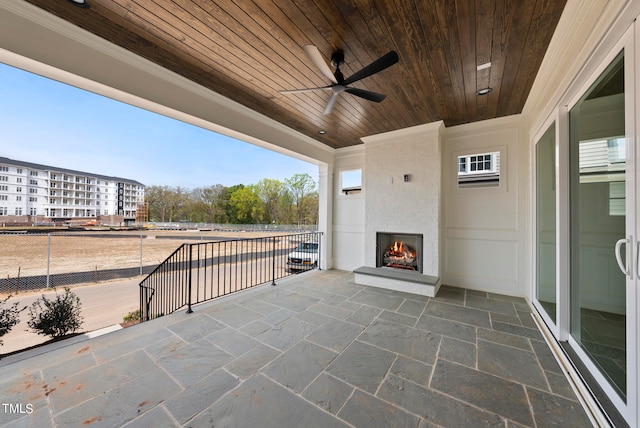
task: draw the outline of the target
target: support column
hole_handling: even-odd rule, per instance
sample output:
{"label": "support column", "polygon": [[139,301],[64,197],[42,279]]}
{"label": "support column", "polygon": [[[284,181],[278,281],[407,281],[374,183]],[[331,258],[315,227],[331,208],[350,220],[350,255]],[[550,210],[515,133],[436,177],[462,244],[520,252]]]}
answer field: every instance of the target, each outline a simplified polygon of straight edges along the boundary
{"label": "support column", "polygon": [[324,163],[319,165],[319,207],[318,230],[323,233],[320,252],[321,261],[320,265],[321,269],[331,269],[333,266],[333,196],[334,165]]}

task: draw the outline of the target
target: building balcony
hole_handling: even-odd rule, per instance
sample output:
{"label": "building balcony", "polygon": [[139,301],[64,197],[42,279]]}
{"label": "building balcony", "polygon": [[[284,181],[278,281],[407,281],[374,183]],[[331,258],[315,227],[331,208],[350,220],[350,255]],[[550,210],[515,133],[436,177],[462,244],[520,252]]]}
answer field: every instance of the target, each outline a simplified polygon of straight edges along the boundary
{"label": "building balcony", "polygon": [[525,299],[443,286],[435,299],[356,284],[350,271],[311,271],[282,280],[277,286],[262,286],[193,307],[191,315],[182,311],[81,342],[62,342],[0,360],[0,395],[17,404],[31,405],[32,414],[0,412],[0,424],[47,426],[85,426],[97,421],[101,426],[158,426],[319,427],[538,426],[584,427],[591,424],[531,317],[531,308]]}

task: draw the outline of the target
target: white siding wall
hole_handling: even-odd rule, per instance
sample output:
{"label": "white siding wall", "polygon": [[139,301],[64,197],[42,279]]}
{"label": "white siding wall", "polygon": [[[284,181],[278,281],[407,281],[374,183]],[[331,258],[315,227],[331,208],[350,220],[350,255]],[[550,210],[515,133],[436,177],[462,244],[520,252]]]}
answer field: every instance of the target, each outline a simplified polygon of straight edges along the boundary
{"label": "white siding wall", "polygon": [[337,150],[336,155],[334,179],[333,229],[334,261],[334,267],[338,269],[352,270],[364,265],[364,253],[365,243],[364,239],[365,221],[365,197],[367,190],[364,186],[360,193],[344,194],[341,190],[341,171],[361,169],[364,177],[365,156],[364,145]]}
{"label": "white siding wall", "polygon": [[[443,270],[441,275],[443,284],[520,296],[528,295],[529,283],[529,238],[528,231],[529,195],[528,184],[529,164],[527,144],[519,115],[506,118],[450,128],[445,131],[443,146],[443,192],[444,206],[442,226],[443,230]],[[457,159],[460,155],[500,151],[501,167],[500,183],[498,187],[457,187]]]}

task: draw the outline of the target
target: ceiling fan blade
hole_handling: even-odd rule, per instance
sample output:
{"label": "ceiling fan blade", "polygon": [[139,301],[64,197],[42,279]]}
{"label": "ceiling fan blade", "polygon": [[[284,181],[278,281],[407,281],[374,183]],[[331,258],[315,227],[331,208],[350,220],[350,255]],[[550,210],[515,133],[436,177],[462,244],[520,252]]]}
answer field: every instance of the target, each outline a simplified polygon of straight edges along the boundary
{"label": "ceiling fan blade", "polygon": [[338,83],[336,79],[331,70],[323,58],[320,52],[316,46],[312,45],[304,45],[303,49],[311,61],[325,77],[335,84]]}
{"label": "ceiling fan blade", "polygon": [[333,87],[330,85],[327,86],[311,88],[307,88],[290,90],[284,90],[278,91],[283,94],[294,93],[300,93],[313,91],[322,90],[329,90]]}
{"label": "ceiling fan blade", "polygon": [[344,91],[349,93],[374,102],[379,102],[383,101],[386,97],[386,95],[366,90],[355,88],[346,88]]}
{"label": "ceiling fan blade", "polygon": [[371,75],[379,72],[397,63],[399,59],[398,55],[395,51],[391,51],[386,54],[367,66],[350,76],[342,82],[343,85],[347,85],[355,82]]}
{"label": "ceiling fan blade", "polygon": [[339,93],[338,92],[334,92],[329,100],[325,109],[323,113],[325,115],[330,114],[335,104]]}

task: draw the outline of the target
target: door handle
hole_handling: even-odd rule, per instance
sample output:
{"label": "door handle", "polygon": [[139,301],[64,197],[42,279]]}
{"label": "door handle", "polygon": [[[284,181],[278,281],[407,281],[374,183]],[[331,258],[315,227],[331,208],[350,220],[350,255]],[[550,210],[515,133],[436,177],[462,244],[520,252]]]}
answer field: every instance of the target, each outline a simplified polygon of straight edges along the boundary
{"label": "door handle", "polygon": [[638,240],[636,243],[636,256],[635,261],[636,273],[636,277],[639,278],[640,278],[640,243]]}
{"label": "door handle", "polygon": [[[620,269],[626,276],[632,276],[632,271],[629,269],[628,264],[629,259],[628,254],[628,249],[632,239],[622,238],[617,241],[615,245],[615,257],[618,265]],[[625,262],[622,261],[621,250],[622,245],[625,245]]]}

